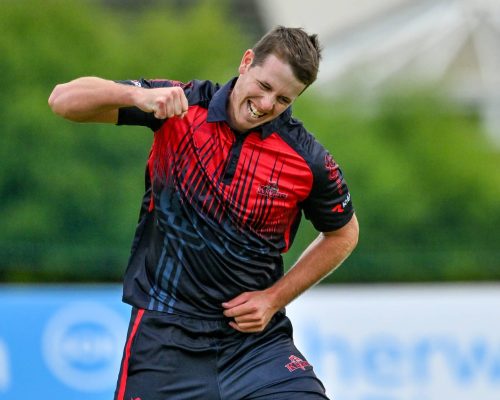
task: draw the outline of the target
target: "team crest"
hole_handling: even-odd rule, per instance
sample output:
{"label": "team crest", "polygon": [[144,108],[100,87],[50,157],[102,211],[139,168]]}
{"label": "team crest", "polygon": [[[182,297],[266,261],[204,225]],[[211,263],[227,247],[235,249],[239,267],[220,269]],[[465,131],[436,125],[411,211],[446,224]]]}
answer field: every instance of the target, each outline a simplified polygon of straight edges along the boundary
{"label": "team crest", "polygon": [[259,187],[257,191],[257,194],[263,196],[273,199],[277,198],[280,199],[285,199],[289,196],[287,194],[279,191],[279,188],[276,181],[269,180],[267,184],[268,185],[259,185]]}

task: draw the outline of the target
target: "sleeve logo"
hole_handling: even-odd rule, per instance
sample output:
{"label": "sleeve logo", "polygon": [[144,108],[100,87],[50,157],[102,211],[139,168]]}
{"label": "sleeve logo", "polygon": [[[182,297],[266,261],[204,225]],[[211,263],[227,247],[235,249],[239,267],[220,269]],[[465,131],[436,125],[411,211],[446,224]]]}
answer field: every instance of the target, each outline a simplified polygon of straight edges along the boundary
{"label": "sleeve logo", "polygon": [[324,163],[325,168],[328,172],[328,179],[335,182],[339,194],[343,194],[342,183],[342,179],[340,174],[339,167],[338,165],[330,154],[326,154],[325,156]]}
{"label": "sleeve logo", "polygon": [[332,209],[333,212],[336,213],[343,213],[347,204],[348,204],[351,198],[350,193],[348,193],[346,199],[341,203],[336,204]]}

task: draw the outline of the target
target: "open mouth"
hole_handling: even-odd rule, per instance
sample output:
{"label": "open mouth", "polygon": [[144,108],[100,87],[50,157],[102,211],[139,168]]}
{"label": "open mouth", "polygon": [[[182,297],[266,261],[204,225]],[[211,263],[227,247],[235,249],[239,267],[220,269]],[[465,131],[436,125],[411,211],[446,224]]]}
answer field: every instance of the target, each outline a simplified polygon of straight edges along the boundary
{"label": "open mouth", "polygon": [[257,119],[261,118],[266,114],[261,112],[260,112],[256,109],[255,109],[249,99],[247,102],[247,107],[252,118]]}

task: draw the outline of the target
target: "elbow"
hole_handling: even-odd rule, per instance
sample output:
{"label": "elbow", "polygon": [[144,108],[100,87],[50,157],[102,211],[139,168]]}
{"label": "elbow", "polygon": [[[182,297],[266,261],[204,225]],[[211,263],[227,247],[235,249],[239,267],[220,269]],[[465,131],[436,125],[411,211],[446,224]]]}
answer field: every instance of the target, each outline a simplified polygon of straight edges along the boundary
{"label": "elbow", "polygon": [[358,221],[355,214],[354,214],[348,223],[339,229],[334,231],[322,233],[323,237],[329,242],[332,250],[332,252],[339,251],[344,259],[348,257],[353,251],[356,247],[358,243],[359,237],[359,226]]}
{"label": "elbow", "polygon": [[347,257],[351,254],[357,246],[359,238],[359,224],[355,214],[354,214],[351,219],[339,232],[342,239],[344,249]]}
{"label": "elbow", "polygon": [[59,84],[55,86],[48,99],[48,104],[51,109],[54,113],[58,115],[66,118],[67,111],[64,107],[64,103],[61,98],[64,91],[64,84]]}
{"label": "elbow", "polygon": [[78,108],[78,103],[75,102],[74,87],[71,82],[69,83],[59,84],[55,86],[48,99],[48,105],[55,114],[68,120],[78,122],[84,122]]}
{"label": "elbow", "polygon": [[351,226],[350,227],[350,235],[351,251],[353,251],[356,247],[358,243],[359,239],[359,224],[356,215],[354,214],[350,222]]}

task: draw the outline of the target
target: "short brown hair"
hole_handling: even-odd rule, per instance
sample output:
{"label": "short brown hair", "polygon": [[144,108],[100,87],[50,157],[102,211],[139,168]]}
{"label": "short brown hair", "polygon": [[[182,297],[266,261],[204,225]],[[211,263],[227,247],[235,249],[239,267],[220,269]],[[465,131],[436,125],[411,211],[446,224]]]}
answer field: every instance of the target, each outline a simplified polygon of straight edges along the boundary
{"label": "short brown hair", "polygon": [[281,26],[277,26],[261,38],[252,49],[255,55],[252,65],[261,65],[268,56],[272,54],[290,65],[296,78],[307,86],[311,84],[316,80],[321,56],[321,49],[317,35],[309,35],[301,28],[289,28]]}

